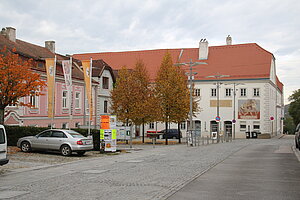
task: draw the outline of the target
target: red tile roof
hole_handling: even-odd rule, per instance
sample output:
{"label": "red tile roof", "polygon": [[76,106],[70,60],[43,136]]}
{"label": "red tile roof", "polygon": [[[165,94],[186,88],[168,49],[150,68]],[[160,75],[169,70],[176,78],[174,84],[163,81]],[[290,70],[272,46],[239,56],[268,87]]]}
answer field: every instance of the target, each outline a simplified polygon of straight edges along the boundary
{"label": "red tile roof", "polygon": [[16,53],[28,58],[32,58],[35,60],[44,60],[44,58],[54,58],[54,53],[53,53],[47,49],[47,48],[36,45],[20,40],[16,39],[16,42],[13,42],[8,39],[2,35],[0,33],[0,47],[2,50],[5,45],[9,50],[16,48]]}
{"label": "red tile roof", "polygon": [[[251,43],[247,44],[230,45],[218,46],[213,46],[209,47],[208,60],[200,60],[207,63],[207,65],[200,65],[193,67],[194,71],[198,73],[195,77],[195,80],[213,80],[213,78],[206,78],[206,76],[221,74],[224,75],[229,75],[229,77],[220,78],[223,79],[233,80],[242,79],[264,79],[270,77],[270,71],[273,54],[267,51],[255,43]],[[174,63],[176,63],[182,49],[158,49],[156,50],[128,51],[124,52],[111,52],[97,53],[75,54],[74,57],[81,60],[90,58],[97,59],[103,59],[115,70],[121,69],[124,65],[128,68],[133,68],[137,60],[140,59],[144,62],[149,73],[151,79],[154,80],[161,63],[163,57],[167,51],[171,54]],[[199,48],[185,48],[179,62],[189,62],[191,58],[193,62],[199,62],[198,57]]]}

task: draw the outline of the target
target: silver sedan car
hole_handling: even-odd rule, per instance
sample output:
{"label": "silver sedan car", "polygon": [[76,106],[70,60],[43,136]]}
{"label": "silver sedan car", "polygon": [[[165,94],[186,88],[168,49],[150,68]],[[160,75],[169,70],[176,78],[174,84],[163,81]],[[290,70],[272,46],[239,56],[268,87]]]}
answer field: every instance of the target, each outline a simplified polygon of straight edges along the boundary
{"label": "silver sedan car", "polygon": [[23,152],[29,152],[34,149],[41,150],[60,151],[63,156],[68,156],[75,152],[79,155],[83,155],[87,151],[93,149],[93,143],[92,139],[85,137],[77,132],[72,130],[54,129],[50,129],[42,132],[35,136],[31,136],[23,137],[18,140],[17,145]]}

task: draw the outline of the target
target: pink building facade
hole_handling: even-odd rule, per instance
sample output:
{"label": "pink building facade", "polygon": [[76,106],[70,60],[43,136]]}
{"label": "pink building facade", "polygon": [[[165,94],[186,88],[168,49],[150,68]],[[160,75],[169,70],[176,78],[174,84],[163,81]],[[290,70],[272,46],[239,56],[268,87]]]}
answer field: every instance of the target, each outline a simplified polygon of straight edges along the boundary
{"label": "pink building facade", "polygon": [[[72,66],[72,97],[68,99],[69,97],[64,78],[62,67],[62,60],[69,60],[69,56],[63,56],[55,53],[55,41],[45,41],[45,47],[39,46],[16,39],[16,32],[14,28],[8,27],[5,30],[1,31],[0,38],[0,49],[5,46],[9,49],[16,48],[18,54],[22,57],[26,59],[32,58],[37,64],[31,69],[37,73],[41,74],[41,78],[45,80],[47,79],[45,66],[45,58],[53,58],[56,54],[57,60],[56,68],[55,91],[55,115],[54,119],[48,117],[48,102],[47,87],[44,88],[42,96],[34,96],[34,95],[22,98],[19,101],[26,103],[31,103],[34,107],[28,107],[13,105],[6,106],[4,124],[7,125],[27,126],[44,127],[51,127],[52,123],[54,128],[73,128],[88,125],[89,122],[88,103],[86,96],[84,78],[80,60],[73,59]],[[112,70],[103,60],[93,61],[92,88],[93,107],[94,109],[90,124],[95,127],[99,122],[99,114],[109,112],[108,106],[110,90],[112,90],[114,78]],[[103,88],[103,82],[104,78],[107,85]],[[72,104],[72,109],[70,114],[69,105]]]}

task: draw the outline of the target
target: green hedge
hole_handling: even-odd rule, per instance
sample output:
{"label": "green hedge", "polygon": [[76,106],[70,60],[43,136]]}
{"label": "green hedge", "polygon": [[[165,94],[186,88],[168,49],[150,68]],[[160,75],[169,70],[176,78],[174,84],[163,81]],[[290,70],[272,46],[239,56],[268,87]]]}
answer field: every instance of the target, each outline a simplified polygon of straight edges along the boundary
{"label": "green hedge", "polygon": [[[27,136],[32,136],[36,135],[41,132],[50,128],[46,127],[35,127],[15,126],[5,126],[6,131],[7,135],[8,145],[11,146],[16,146],[19,138]],[[91,134],[92,132],[93,138],[94,150],[100,150],[100,131],[96,129],[91,129]],[[86,129],[72,129],[85,136],[89,135],[88,134],[88,130]]]}

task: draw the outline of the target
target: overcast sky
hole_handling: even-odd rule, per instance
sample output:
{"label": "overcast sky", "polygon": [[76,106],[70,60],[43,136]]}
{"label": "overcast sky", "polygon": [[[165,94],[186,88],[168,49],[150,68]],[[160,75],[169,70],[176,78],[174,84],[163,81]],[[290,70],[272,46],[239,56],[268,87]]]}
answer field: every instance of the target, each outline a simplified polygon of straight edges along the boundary
{"label": "overcast sky", "polygon": [[63,54],[85,53],[90,52],[120,51],[165,48],[177,48],[198,47],[198,43],[201,38],[206,38],[211,46],[224,45],[226,36],[230,34],[233,39],[233,44],[248,43],[256,43],[275,55],[276,61],[277,73],[285,88],[285,104],[289,95],[295,90],[300,88],[300,0],[233,0],[229,1],[223,0],[0,0],[0,23],[2,27],[10,26],[17,29],[17,38],[32,43],[43,46],[46,40],[56,40],[56,52]]}

